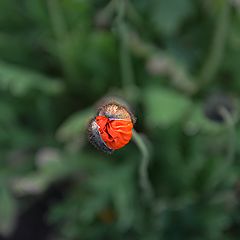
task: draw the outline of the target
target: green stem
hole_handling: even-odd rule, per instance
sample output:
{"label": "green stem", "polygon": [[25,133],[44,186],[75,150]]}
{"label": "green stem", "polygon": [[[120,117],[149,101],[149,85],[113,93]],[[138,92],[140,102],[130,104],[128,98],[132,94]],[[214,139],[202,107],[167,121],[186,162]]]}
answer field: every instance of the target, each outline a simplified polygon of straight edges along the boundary
{"label": "green stem", "polygon": [[48,3],[47,4],[49,13],[52,26],[55,36],[57,40],[61,40],[66,34],[67,30],[67,27],[64,20],[58,0],[50,0],[46,2]]}
{"label": "green stem", "polygon": [[116,3],[117,0],[112,0],[101,10],[101,14],[106,15],[104,16],[110,17],[113,13],[115,9]]}
{"label": "green stem", "polygon": [[230,169],[233,166],[235,158],[236,146],[236,133],[234,120],[231,114],[227,109],[222,107],[222,108],[219,109],[219,111],[223,118],[225,123],[228,130],[228,136],[229,140],[228,141],[228,153],[227,151],[226,159],[219,170],[219,171],[217,174],[216,180],[214,181],[210,187],[210,189],[216,189],[222,183],[224,183],[227,171],[228,173]]}
{"label": "green stem", "polygon": [[126,9],[126,4],[125,0],[120,0],[118,1],[117,10],[118,14],[117,19],[117,26],[118,32],[120,39],[120,62],[122,77],[121,75],[123,86],[124,91],[128,96],[133,96],[132,91],[135,87],[133,70],[132,66],[131,57],[128,46],[128,42],[129,38],[127,29],[126,24],[124,20]]}
{"label": "green stem", "polygon": [[236,146],[236,141],[235,126],[233,118],[231,114],[226,108],[221,108],[219,111],[223,117],[227,127],[229,130],[229,142],[227,159],[227,163],[230,167],[233,164],[235,156]]}
{"label": "green stem", "polygon": [[221,11],[219,15],[216,28],[211,47],[208,58],[207,59],[202,69],[200,76],[200,86],[204,86],[208,84],[212,81],[213,81],[216,74],[218,70],[223,57],[225,47],[227,38],[227,34],[229,26],[230,20],[230,1],[228,0],[223,0],[222,7]]}
{"label": "green stem", "polygon": [[133,131],[133,140],[139,149],[141,153],[142,157],[141,162],[139,169],[140,183],[140,185],[144,193],[145,199],[150,201],[152,200],[154,196],[152,186],[149,179],[148,174],[148,168],[150,160],[150,152],[145,143],[144,142],[143,138],[134,130]]}
{"label": "green stem", "polygon": [[69,53],[69,48],[71,47],[69,39],[69,33],[62,11],[61,7],[59,3],[59,0],[48,0],[47,3],[49,15],[54,35],[55,35],[55,41],[57,52],[58,57],[64,74],[68,81],[69,80],[75,78],[76,74],[75,75],[75,70],[74,63],[70,54]]}

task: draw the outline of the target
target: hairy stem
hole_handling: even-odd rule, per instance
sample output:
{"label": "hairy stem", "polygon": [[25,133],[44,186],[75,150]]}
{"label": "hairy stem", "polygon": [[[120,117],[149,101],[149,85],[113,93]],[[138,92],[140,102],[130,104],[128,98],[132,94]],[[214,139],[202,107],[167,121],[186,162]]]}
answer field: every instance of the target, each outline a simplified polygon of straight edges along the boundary
{"label": "hairy stem", "polygon": [[118,1],[117,10],[118,15],[117,18],[117,26],[120,42],[120,63],[121,71],[122,77],[121,75],[124,92],[128,95],[131,95],[129,94],[135,87],[133,70],[132,66],[131,57],[128,46],[128,40],[129,38],[126,24],[124,18],[125,18],[126,6],[126,1],[124,0],[120,0]]}
{"label": "hairy stem", "polygon": [[220,112],[223,117],[227,127],[229,131],[229,135],[228,152],[227,159],[227,164],[231,166],[233,164],[235,155],[236,147],[236,141],[235,126],[233,118],[231,114],[227,109],[221,107]]}
{"label": "hairy stem", "polygon": [[76,74],[75,75],[75,70],[74,63],[70,55],[69,54],[70,43],[69,38],[69,33],[62,11],[59,1],[60,0],[48,0],[47,3],[50,21],[51,21],[52,28],[55,39],[56,51],[64,74],[68,81],[74,78]]}
{"label": "hairy stem", "polygon": [[229,171],[233,164],[235,159],[236,143],[236,133],[234,120],[231,114],[227,109],[222,107],[222,108],[219,109],[219,111],[223,118],[225,123],[228,130],[228,149],[226,157],[226,159],[219,170],[216,180],[211,184],[210,188],[216,190],[217,187],[226,180],[226,173]]}
{"label": "hairy stem", "polygon": [[133,131],[133,140],[139,149],[142,155],[141,162],[139,169],[140,183],[140,185],[144,193],[145,199],[148,200],[152,200],[154,193],[153,195],[153,191],[148,175],[148,168],[150,160],[150,152],[142,137],[134,130]]}
{"label": "hairy stem", "polygon": [[209,55],[204,65],[200,74],[200,85],[203,87],[213,81],[216,74],[218,70],[223,57],[225,47],[226,43],[228,30],[230,21],[230,1],[226,0],[224,0],[222,4],[222,8],[219,14],[218,21],[217,19],[217,24],[213,38],[213,39]]}

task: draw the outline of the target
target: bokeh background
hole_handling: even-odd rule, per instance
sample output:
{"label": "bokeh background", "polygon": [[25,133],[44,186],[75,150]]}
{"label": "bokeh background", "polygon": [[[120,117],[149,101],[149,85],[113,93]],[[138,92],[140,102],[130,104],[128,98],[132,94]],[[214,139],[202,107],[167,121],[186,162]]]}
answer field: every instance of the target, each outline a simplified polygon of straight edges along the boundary
{"label": "bokeh background", "polygon": [[[171,240],[223,240],[240,239],[240,209],[239,142],[240,130],[238,122],[240,83],[240,2],[236,0],[84,0],[0,0],[0,240],[7,240]],[[86,133],[88,120],[94,116],[96,102],[104,96],[119,96],[129,103],[137,118],[135,139],[125,147],[109,155],[102,153],[89,144]]]}

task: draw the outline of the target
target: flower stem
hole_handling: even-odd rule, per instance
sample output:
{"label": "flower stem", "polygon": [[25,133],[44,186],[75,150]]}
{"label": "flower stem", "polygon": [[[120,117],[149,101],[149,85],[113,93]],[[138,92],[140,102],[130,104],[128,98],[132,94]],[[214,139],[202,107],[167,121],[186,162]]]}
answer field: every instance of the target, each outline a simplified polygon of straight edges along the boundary
{"label": "flower stem", "polygon": [[234,164],[236,148],[236,134],[235,125],[233,117],[226,108],[220,108],[219,111],[223,118],[225,123],[228,130],[228,139],[229,137],[228,144],[228,150],[227,152],[226,159],[219,170],[219,171],[217,174],[216,180],[211,184],[210,189],[216,189],[220,184],[225,182],[226,178],[226,174]]}
{"label": "flower stem", "polygon": [[222,8],[220,11],[219,16],[217,21],[217,25],[215,31],[209,55],[204,65],[200,74],[200,85],[203,87],[213,81],[216,74],[219,68],[221,61],[222,60],[226,43],[230,20],[230,6],[230,1],[226,0],[222,1]]}
{"label": "flower stem", "polygon": [[154,196],[152,186],[149,179],[148,174],[148,168],[150,160],[150,152],[148,148],[140,134],[138,134],[133,128],[133,140],[139,149],[141,153],[142,156],[141,163],[139,167],[140,185],[144,193],[145,198],[147,201],[151,201],[152,200]]}
{"label": "flower stem", "polygon": [[67,81],[66,83],[71,83],[68,81],[73,81],[77,76],[75,66],[73,59],[69,53],[70,51],[71,44],[71,40],[69,37],[70,34],[67,28],[66,22],[63,14],[59,0],[48,0],[47,3],[48,11],[52,29],[54,36],[55,45],[56,49],[56,53],[59,59],[63,73]]}
{"label": "flower stem", "polygon": [[121,74],[123,89],[125,93],[128,97],[132,97],[135,95],[132,91],[136,90],[136,88],[134,80],[134,76],[130,52],[128,46],[128,40],[129,38],[126,24],[124,18],[125,18],[126,8],[126,0],[120,0],[118,1],[117,10],[117,28],[119,36],[120,42],[120,51],[119,55],[120,59]]}
{"label": "flower stem", "polygon": [[233,164],[235,156],[236,140],[235,127],[234,120],[231,114],[227,109],[221,107],[220,112],[223,117],[227,127],[229,130],[229,142],[227,159],[227,163],[230,167]]}

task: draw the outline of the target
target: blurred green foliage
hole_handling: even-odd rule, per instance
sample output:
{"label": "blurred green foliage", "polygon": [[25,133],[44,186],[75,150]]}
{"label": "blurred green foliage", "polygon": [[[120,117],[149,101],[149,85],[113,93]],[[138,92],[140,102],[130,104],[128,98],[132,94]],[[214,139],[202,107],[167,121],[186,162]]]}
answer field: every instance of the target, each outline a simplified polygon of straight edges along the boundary
{"label": "blurred green foliage", "polygon": [[[45,221],[55,226],[50,239],[74,240],[79,239],[89,240],[104,239],[180,240],[184,239],[203,240],[227,240],[240,238],[239,171],[239,141],[240,131],[238,120],[240,85],[240,5],[238,1],[218,0],[107,0],[0,0],[0,220],[0,235],[10,236],[17,224],[18,216],[51,187],[64,181],[68,181],[68,187],[62,187],[63,199],[50,206]],[[93,117],[95,104],[101,98],[107,95],[124,97],[133,108],[137,118],[136,131],[142,133],[143,153],[133,141],[110,156],[96,150],[88,143],[86,131],[89,119]],[[227,112],[222,123],[212,121],[203,114],[207,96],[220,92],[234,98],[234,113]],[[146,201],[141,184],[144,172],[151,184],[154,194],[150,201]],[[142,161],[144,149],[150,157],[149,167]]]}

